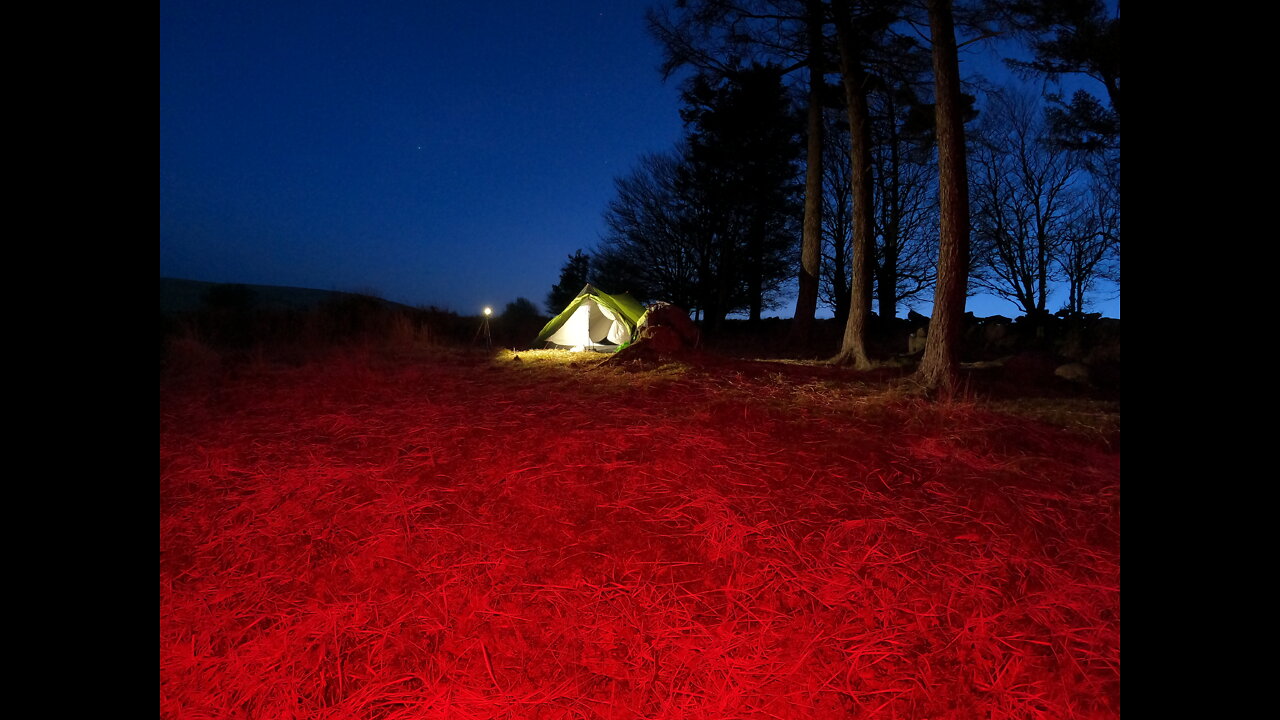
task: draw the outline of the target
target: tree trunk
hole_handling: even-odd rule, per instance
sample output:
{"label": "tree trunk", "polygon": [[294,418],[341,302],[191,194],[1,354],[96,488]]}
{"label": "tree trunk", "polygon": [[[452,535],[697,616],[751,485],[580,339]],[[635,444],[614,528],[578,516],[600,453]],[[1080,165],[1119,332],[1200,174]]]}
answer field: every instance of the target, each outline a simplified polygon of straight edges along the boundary
{"label": "tree trunk", "polygon": [[806,179],[802,238],[801,265],[798,281],[798,296],[789,341],[792,346],[802,346],[808,342],[816,311],[818,297],[822,234],[823,158],[824,130],[822,92],[824,81],[823,24],[823,5],[817,0],[809,0],[806,4],[808,39],[808,59],[809,89],[807,117],[807,140]]}
{"label": "tree trunk", "polygon": [[1050,260],[1050,255],[1048,244],[1050,240],[1047,233],[1043,230],[1044,221],[1037,212],[1037,280],[1038,284],[1037,303],[1037,311],[1043,315],[1047,309],[1047,292],[1048,272]]}
{"label": "tree trunk", "polygon": [[763,304],[763,237],[765,230],[763,221],[757,217],[753,219],[748,243],[749,251],[747,277],[749,320],[753,328],[757,326],[761,319]]}
{"label": "tree trunk", "polygon": [[866,77],[853,34],[847,0],[834,0],[833,5],[841,65],[842,80],[846,98],[851,138],[850,158],[852,177],[852,253],[851,302],[841,350],[834,360],[838,363],[850,363],[859,369],[870,369],[872,365],[866,351],[866,337],[871,305],[871,275],[873,231],[872,222],[872,165],[869,114],[866,95]]}
{"label": "tree trunk", "polygon": [[898,269],[901,243],[900,228],[903,214],[901,196],[901,177],[900,136],[897,120],[897,109],[892,93],[888,93],[889,113],[889,151],[888,166],[882,173],[883,238],[883,262],[877,275],[876,289],[878,297],[879,316],[888,322],[896,317],[897,284],[899,275]]}
{"label": "tree trunk", "polygon": [[897,262],[898,258],[895,247],[890,244],[891,238],[886,233],[885,254],[884,262],[879,271],[877,281],[879,316],[885,320],[890,320],[896,317]]}
{"label": "tree trunk", "polygon": [[845,245],[841,239],[834,243],[832,283],[832,293],[836,303],[834,316],[837,326],[847,323],[849,312],[849,305],[851,293],[846,276],[846,270],[849,266],[849,259],[844,253]]}
{"label": "tree trunk", "polygon": [[959,69],[951,0],[928,0],[928,12],[931,30],[933,67],[935,76],[936,118],[939,157],[940,249],[934,304],[923,357],[917,372],[918,379],[930,390],[954,388],[958,377],[958,345],[962,328],[969,268],[969,225],[968,188],[963,117],[961,113]]}
{"label": "tree trunk", "polygon": [[1106,74],[1103,78],[1103,83],[1107,91],[1112,107],[1116,114],[1119,119],[1121,113],[1120,108],[1120,97],[1119,78],[1110,74]]}

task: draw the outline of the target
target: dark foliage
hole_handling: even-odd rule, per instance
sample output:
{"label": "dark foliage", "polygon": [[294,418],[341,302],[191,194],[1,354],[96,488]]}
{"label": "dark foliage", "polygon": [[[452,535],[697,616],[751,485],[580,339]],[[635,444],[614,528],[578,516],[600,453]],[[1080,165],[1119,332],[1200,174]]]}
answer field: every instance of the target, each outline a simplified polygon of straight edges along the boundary
{"label": "dark foliage", "polygon": [[553,287],[547,297],[545,306],[546,312],[553,316],[562,311],[565,307],[582,289],[587,284],[590,267],[590,257],[580,249],[570,256],[562,267],[559,280]]}
{"label": "dark foliage", "polygon": [[743,312],[758,320],[762,311],[775,305],[785,282],[794,275],[800,211],[797,160],[800,150],[799,121],[792,110],[776,67],[754,66],[722,79],[707,74],[696,77],[686,90],[683,117],[689,130],[685,143],[673,153],[644,156],[632,174],[616,180],[617,195],[605,212],[607,234],[591,259],[592,280],[610,292],[628,292],[642,301],[665,300],[686,307],[713,326],[732,313]]}
{"label": "dark foliage", "polygon": [[[547,322],[549,318],[542,315],[532,301],[523,297],[519,297],[507,304],[502,312],[492,323],[492,335],[494,342],[504,347],[519,349],[527,348],[532,340]],[[557,314],[565,308],[562,304],[553,314]],[[573,296],[564,302],[567,304]]]}
{"label": "dark foliage", "polygon": [[1088,91],[1077,91],[1068,102],[1058,95],[1048,96],[1054,107],[1052,117],[1055,134],[1061,142],[1072,148],[1095,151],[1118,148],[1120,133],[1120,19],[1118,1],[1113,14],[1102,0],[1018,0],[1000,3],[1007,25],[1026,40],[1035,55],[1031,61],[1008,60],[1010,65],[1028,75],[1040,75],[1054,81],[1064,75],[1084,75],[1101,83],[1106,93],[1106,105]]}
{"label": "dark foliage", "polygon": [[689,130],[689,162],[679,168],[677,188],[695,211],[685,229],[705,249],[699,271],[699,304],[712,327],[730,313],[745,311],[752,320],[759,320],[762,310],[773,306],[783,283],[794,275],[800,216],[799,191],[796,162],[800,155],[800,123],[789,102],[777,67],[754,65],[721,81],[705,74],[695,77],[684,95],[685,107],[681,114]]}
{"label": "dark foliage", "polygon": [[665,300],[690,308],[698,307],[698,273],[704,248],[695,244],[685,231],[685,227],[694,210],[681,196],[677,185],[678,169],[686,159],[683,148],[669,153],[643,155],[629,175],[615,179],[616,195],[605,210],[606,235],[591,257],[591,278],[595,284],[609,292],[627,292],[642,302]]}

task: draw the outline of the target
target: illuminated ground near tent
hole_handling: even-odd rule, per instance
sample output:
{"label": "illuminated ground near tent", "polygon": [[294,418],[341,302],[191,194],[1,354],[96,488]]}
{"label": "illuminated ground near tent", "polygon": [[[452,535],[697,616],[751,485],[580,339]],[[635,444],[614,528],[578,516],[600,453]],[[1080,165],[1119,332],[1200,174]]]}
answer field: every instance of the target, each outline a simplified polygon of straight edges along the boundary
{"label": "illuminated ground near tent", "polygon": [[457,355],[397,362],[361,355],[295,368],[261,366],[162,387],[160,451],[160,716],[170,718],[1100,718],[1119,713],[1119,428],[1047,425],[980,402],[928,403],[831,371],[725,364],[707,372],[676,365],[631,371],[605,358],[523,353],[520,361]]}

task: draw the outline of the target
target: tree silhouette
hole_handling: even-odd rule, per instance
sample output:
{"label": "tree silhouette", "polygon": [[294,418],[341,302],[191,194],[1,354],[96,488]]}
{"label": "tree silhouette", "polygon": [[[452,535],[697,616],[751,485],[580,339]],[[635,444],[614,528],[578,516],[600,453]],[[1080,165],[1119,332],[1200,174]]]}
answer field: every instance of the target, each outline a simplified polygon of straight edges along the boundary
{"label": "tree silhouette", "polygon": [[793,345],[802,345],[808,340],[816,313],[820,285],[824,170],[823,164],[825,123],[824,114],[825,76],[828,63],[826,55],[824,25],[826,13],[824,3],[819,0],[805,0],[806,69],[808,76],[808,89],[806,109],[806,175],[801,250],[797,298],[789,342]]}
{"label": "tree silhouette", "polygon": [[605,235],[591,257],[592,279],[607,292],[627,292],[641,301],[663,300],[674,303],[692,312],[702,308],[699,270],[708,265],[710,248],[689,228],[698,226],[699,208],[690,204],[682,195],[678,186],[681,166],[686,162],[687,147],[683,146],[667,153],[643,155],[630,174],[615,179],[615,195],[604,212]]}
{"label": "tree silhouette", "polygon": [[1120,70],[1120,19],[1118,1],[1113,16],[1102,0],[1005,0],[1001,5],[1006,25],[1027,41],[1034,55],[1031,61],[1008,60],[1009,65],[1029,75],[1041,75],[1054,82],[1064,75],[1083,75],[1098,81],[1105,90],[1107,106],[1086,90],[1078,90],[1067,103],[1058,95],[1051,95],[1050,120],[1060,141],[1075,149],[1096,150],[1115,147],[1119,144],[1121,103]]}
{"label": "tree silhouette", "polygon": [[899,303],[914,298],[933,287],[937,254],[937,226],[935,132],[931,93],[926,86],[929,80],[929,53],[912,37],[894,36],[881,43],[877,64],[877,77],[868,94],[872,144],[875,249],[872,267],[877,311],[882,318],[896,317]]}
{"label": "tree silhouette", "polygon": [[972,166],[974,283],[1017,305],[1029,317],[1041,320],[1049,314],[1047,299],[1053,282],[1057,281],[1064,250],[1073,245],[1076,258],[1067,262],[1081,285],[1090,281],[1081,275],[1100,261],[1087,259],[1095,253],[1084,240],[1093,222],[1087,197],[1087,177],[1079,154],[1054,142],[1038,99],[1009,89],[989,94],[987,110],[977,132]]}
{"label": "tree silhouette", "polygon": [[[531,300],[523,297],[519,297],[506,305],[500,316],[504,321],[519,321],[540,317],[537,307]],[[561,307],[553,314],[557,314],[565,308]]]}
{"label": "tree silhouette", "polygon": [[1068,301],[1064,309],[1077,316],[1085,312],[1086,296],[1102,278],[1118,284],[1120,280],[1120,203],[1118,178],[1095,173],[1091,176],[1090,191],[1088,195],[1089,208],[1082,223],[1077,224],[1075,231],[1065,237],[1056,260],[1067,283]]}
{"label": "tree silhouette", "polygon": [[699,273],[701,307],[712,331],[729,313],[745,311],[751,321],[759,321],[764,308],[772,306],[783,283],[792,275],[799,214],[795,165],[799,150],[797,119],[792,111],[777,67],[753,65],[722,80],[707,74],[696,76],[684,94],[686,108],[681,112],[689,132],[688,161],[679,167],[678,188],[686,204],[699,210],[685,230],[697,238],[693,242],[709,249]]}
{"label": "tree silhouette", "polygon": [[754,62],[773,64],[783,76],[804,69],[804,102],[806,150],[806,172],[796,305],[789,342],[802,344],[809,334],[816,310],[821,272],[824,107],[827,103],[825,76],[832,69],[825,29],[827,20],[824,0],[687,0],[674,3],[674,8],[656,7],[648,12],[649,27],[664,49],[663,74],[668,78],[681,67],[692,67],[703,73],[724,78]]}
{"label": "tree silhouette", "polygon": [[590,269],[590,257],[579,248],[567,261],[562,267],[559,280],[552,288],[547,297],[545,307],[548,313],[554,316],[558,314],[574,299],[587,283]]}

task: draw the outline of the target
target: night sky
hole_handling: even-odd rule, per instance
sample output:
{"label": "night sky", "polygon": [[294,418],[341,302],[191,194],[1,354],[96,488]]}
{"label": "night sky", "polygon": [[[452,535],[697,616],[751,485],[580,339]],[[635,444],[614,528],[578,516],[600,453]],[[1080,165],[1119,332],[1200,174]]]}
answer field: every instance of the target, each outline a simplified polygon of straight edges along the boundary
{"label": "night sky", "polygon": [[[185,279],[367,292],[411,305],[434,305],[468,315],[524,296],[541,307],[568,254],[595,246],[603,230],[602,212],[613,195],[613,178],[628,172],[642,154],[670,149],[681,136],[678,83],[659,77],[660,49],[644,28],[643,12],[654,0],[511,2],[270,2],[162,0],[160,7],[160,275]],[[979,314],[1014,314],[1012,305],[992,298],[973,298],[968,307]],[[1118,318],[1119,300],[1095,308]],[[770,313],[790,317],[793,306]]]}

